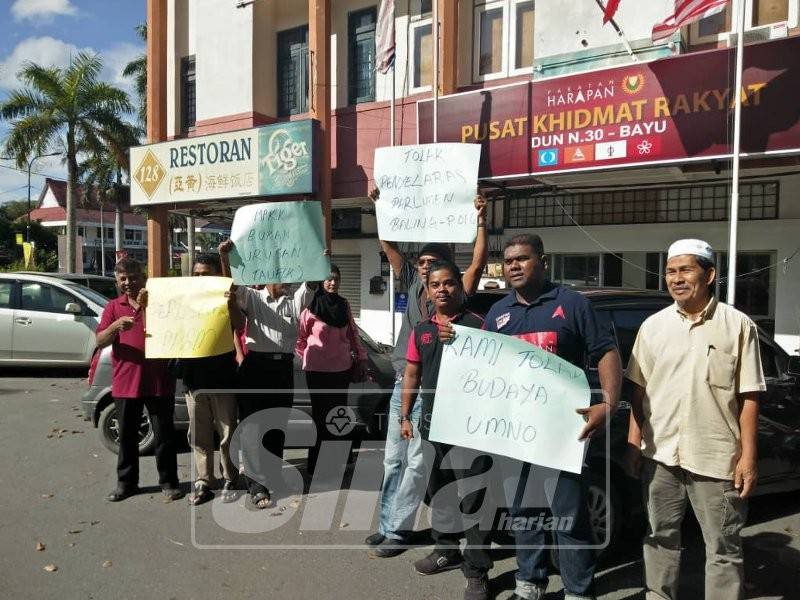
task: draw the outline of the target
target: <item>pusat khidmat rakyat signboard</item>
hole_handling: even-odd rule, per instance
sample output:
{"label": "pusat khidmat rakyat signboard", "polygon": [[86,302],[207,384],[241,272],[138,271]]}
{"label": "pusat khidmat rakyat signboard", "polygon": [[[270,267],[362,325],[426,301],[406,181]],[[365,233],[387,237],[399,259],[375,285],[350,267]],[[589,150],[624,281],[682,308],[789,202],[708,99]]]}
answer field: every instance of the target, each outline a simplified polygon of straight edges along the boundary
{"label": "pusat khidmat rakyat signboard", "polygon": [[295,194],[312,194],[316,189],[316,170],[313,148],[317,123],[311,119],[205,136],[188,138],[162,143],[130,148],[131,178],[131,205],[142,205],[184,203],[233,198]]}

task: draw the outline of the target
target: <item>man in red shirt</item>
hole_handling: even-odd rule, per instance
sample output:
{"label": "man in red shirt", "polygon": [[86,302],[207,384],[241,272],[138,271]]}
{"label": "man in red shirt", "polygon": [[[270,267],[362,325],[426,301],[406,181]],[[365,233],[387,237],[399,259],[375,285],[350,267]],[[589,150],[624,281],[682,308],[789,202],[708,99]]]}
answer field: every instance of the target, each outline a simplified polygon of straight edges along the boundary
{"label": "man in red shirt", "polygon": [[106,305],[96,332],[97,348],[112,346],[112,394],[117,415],[120,445],[117,466],[117,488],[106,498],[112,502],[121,501],[138,492],[139,458],[139,428],[145,406],[147,408],[155,439],[155,455],[160,484],[164,494],[171,501],[183,496],[178,487],[177,461],[174,443],[174,406],[175,378],[169,373],[166,360],[145,360],[145,335],[144,308],[146,304],[145,276],[142,264],[129,257],[118,262],[114,269],[116,281],[121,295]]}

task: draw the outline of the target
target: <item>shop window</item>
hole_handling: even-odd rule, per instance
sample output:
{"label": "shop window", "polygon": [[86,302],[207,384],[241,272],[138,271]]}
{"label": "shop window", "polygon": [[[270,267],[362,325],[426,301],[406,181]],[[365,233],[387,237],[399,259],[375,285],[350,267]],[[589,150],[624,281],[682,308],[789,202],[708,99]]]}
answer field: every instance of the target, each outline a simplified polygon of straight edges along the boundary
{"label": "shop window", "polygon": [[184,133],[196,125],[196,79],[195,56],[188,56],[181,59],[181,128]]}
{"label": "shop window", "polygon": [[[539,227],[583,225],[661,223],[723,221],[728,220],[730,188],[727,184],[708,184],[703,185],[627,190],[619,190],[509,198],[505,227]],[[779,182],[772,182],[744,183],[740,184],[740,219],[745,220],[777,219],[779,214]]]}
{"label": "shop window", "polygon": [[305,25],[294,29],[278,32],[277,37],[278,71],[278,116],[287,116],[308,112],[308,82],[309,78],[308,67],[308,26]]}
{"label": "shop window", "polygon": [[[735,307],[753,318],[768,318],[774,316],[774,265],[776,261],[775,253],[759,253],[741,252],[737,254],[736,274],[737,272]],[[717,263],[717,295],[721,302],[725,302],[727,297],[727,285],[728,257],[727,253],[719,253]]]}
{"label": "shop window", "polygon": [[475,7],[475,24],[476,78],[480,79],[495,76],[505,76],[505,57],[504,53],[505,41],[505,1],[489,3]]}
{"label": "shop window", "polygon": [[534,2],[530,2],[518,2],[515,6],[515,24],[514,33],[515,37],[513,46],[515,55],[514,64],[515,70],[522,69],[532,69],[534,56],[533,51],[534,27]]}
{"label": "shop window", "polygon": [[370,102],[375,100],[375,44],[376,8],[370,8],[350,13],[348,30],[349,40],[348,46],[349,50],[348,70],[349,92],[348,98],[351,105],[363,102]]}
{"label": "shop window", "polygon": [[433,47],[432,24],[430,20],[425,21],[412,24],[412,63],[411,67],[412,73],[412,86],[416,92],[424,89],[428,89],[432,86],[433,64],[433,56],[432,58]]}
{"label": "shop window", "polygon": [[646,282],[645,287],[651,290],[665,290],[664,275],[664,266],[666,259],[666,254],[657,252],[648,252],[646,255],[646,268],[647,272],[645,278]]}
{"label": "shop window", "polygon": [[700,37],[716,36],[731,30],[731,14],[730,5],[723,10],[711,16],[700,19],[697,25],[697,32]]}
{"label": "shop window", "polygon": [[361,209],[358,207],[351,208],[333,209],[332,214],[332,230],[334,234],[361,234]]}
{"label": "shop window", "polygon": [[787,21],[789,17],[789,0],[753,0],[752,17],[752,27],[767,25]]}
{"label": "shop window", "polygon": [[602,256],[603,264],[603,285],[610,287],[621,287],[623,284],[622,277],[623,255],[606,253]]}
{"label": "shop window", "polygon": [[562,258],[562,283],[579,286],[585,286],[596,287],[600,285],[600,256],[595,254],[590,255],[564,255]]}

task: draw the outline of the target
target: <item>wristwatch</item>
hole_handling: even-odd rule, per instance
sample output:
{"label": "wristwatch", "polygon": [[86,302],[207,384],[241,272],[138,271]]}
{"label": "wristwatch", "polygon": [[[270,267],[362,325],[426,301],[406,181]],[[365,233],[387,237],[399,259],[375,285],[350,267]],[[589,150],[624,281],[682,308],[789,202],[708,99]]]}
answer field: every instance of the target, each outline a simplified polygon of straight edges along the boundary
{"label": "wristwatch", "polygon": [[409,417],[406,415],[400,415],[398,418],[398,423],[402,424],[405,421],[410,421]]}

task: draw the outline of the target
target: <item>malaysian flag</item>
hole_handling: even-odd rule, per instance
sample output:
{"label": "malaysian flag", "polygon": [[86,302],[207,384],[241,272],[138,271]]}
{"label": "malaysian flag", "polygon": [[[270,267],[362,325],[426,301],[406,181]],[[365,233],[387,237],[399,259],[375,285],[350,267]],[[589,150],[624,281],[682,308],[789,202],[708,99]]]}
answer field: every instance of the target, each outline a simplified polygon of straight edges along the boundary
{"label": "malaysian flag", "polygon": [[675,12],[662,22],[656,24],[652,30],[652,39],[654,42],[669,37],[676,31],[682,27],[706,17],[710,16],[724,10],[729,0],[675,0]]}
{"label": "malaysian flag", "polygon": [[395,24],[394,14],[395,4],[394,0],[382,0],[379,10],[376,31],[376,69],[383,74],[387,73],[394,65],[395,59]]}

